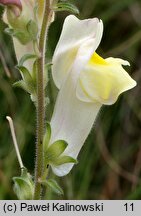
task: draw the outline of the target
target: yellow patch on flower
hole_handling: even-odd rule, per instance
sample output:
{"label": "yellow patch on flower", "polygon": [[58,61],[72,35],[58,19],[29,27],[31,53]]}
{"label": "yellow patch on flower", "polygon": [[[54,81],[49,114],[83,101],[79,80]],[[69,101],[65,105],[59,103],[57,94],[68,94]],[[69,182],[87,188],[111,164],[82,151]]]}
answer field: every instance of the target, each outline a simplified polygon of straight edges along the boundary
{"label": "yellow patch on flower", "polygon": [[103,65],[108,65],[108,63],[101,57],[95,52],[92,56],[90,60],[89,59],[89,64],[93,64],[92,65],[94,64]]}

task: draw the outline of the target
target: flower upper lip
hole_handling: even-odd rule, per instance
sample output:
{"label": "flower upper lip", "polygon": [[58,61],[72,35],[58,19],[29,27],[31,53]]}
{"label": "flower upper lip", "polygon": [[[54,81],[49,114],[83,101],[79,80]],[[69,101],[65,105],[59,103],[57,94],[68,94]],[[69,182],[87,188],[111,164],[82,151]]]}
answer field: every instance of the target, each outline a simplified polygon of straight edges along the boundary
{"label": "flower upper lip", "polygon": [[[63,82],[66,78],[69,73],[70,69],[74,64],[77,57],[79,51],[79,56],[84,57],[85,53],[85,49],[82,48],[85,46],[89,46],[89,43],[91,43],[90,49],[92,49],[92,53],[95,51],[99,44],[101,40],[103,29],[103,25],[102,21],[97,18],[89,19],[81,21],[73,15],[69,15],[66,19],[64,23],[61,35],[57,46],[54,53],[53,60],[53,64],[52,68],[53,72],[53,78],[55,83],[58,88],[60,88]],[[82,64],[79,65],[82,67]],[[80,50],[82,51],[80,54]],[[86,56],[87,58],[87,54],[86,52]]]}

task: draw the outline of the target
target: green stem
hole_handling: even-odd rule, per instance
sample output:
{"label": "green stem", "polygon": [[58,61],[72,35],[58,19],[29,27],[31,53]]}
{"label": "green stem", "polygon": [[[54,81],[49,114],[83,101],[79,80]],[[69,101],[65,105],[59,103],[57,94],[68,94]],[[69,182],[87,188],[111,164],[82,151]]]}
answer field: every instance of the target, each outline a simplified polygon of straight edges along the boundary
{"label": "green stem", "polygon": [[38,60],[37,67],[37,113],[37,135],[36,152],[35,171],[35,186],[34,199],[37,200],[41,198],[41,184],[39,180],[41,178],[43,171],[43,138],[44,132],[45,118],[45,104],[44,100],[45,96],[43,83],[44,73],[45,59],[46,39],[49,26],[51,22],[51,17],[52,19],[53,12],[50,8],[50,5],[49,0],[45,0],[44,10],[44,14],[43,19],[41,30],[39,41],[39,46],[40,56]]}

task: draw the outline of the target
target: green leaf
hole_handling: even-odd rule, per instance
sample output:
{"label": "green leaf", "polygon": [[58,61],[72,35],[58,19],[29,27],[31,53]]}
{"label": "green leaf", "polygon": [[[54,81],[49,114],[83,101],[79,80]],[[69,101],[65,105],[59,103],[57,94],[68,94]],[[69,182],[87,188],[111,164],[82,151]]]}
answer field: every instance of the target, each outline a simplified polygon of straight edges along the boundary
{"label": "green leaf", "polygon": [[18,66],[23,66],[24,62],[30,59],[32,59],[38,57],[34,54],[26,54],[23,56],[22,57],[19,61]]}
{"label": "green leaf", "polygon": [[31,100],[35,103],[37,100],[37,96],[35,91],[35,93],[33,92],[32,94],[31,89],[32,88],[29,88],[23,80],[22,80],[15,82],[13,85],[13,87],[16,87],[21,88],[28,93],[31,94]]}
{"label": "green leaf", "polygon": [[68,156],[64,155],[66,156],[62,156],[56,159],[53,163],[53,164],[57,166],[67,163],[76,163],[74,164],[78,163],[78,161],[72,157]]}
{"label": "green leaf", "polygon": [[41,184],[45,186],[49,186],[55,193],[59,195],[63,195],[64,193],[62,189],[54,179],[49,179],[47,180],[41,181]]}
{"label": "green leaf", "polygon": [[56,158],[58,158],[64,151],[68,145],[66,141],[62,140],[59,140],[55,142],[51,145],[50,145],[45,153],[45,158],[46,162],[51,162],[56,160]]}
{"label": "green leaf", "polygon": [[23,66],[19,66],[17,65],[16,67],[20,72],[23,79],[24,81],[25,79],[25,82],[31,81],[32,79],[31,75],[30,74],[30,73],[27,68]]}
{"label": "green leaf", "polygon": [[46,128],[46,132],[44,136],[43,142],[43,146],[44,152],[46,152],[48,147],[49,142],[51,137],[51,127],[49,122],[47,122]]}
{"label": "green leaf", "polygon": [[30,94],[31,94],[31,99],[35,104],[37,100],[37,96],[36,83],[33,79],[30,73],[26,67],[22,66],[18,66],[20,65],[16,66],[17,68],[20,72],[23,79],[23,80],[18,81],[12,85],[15,87],[19,87],[23,89]]}
{"label": "green leaf", "polygon": [[25,82],[27,91],[32,94],[35,94],[36,90],[36,87],[31,75],[27,68],[23,66],[16,66],[19,70],[24,81]]}
{"label": "green leaf", "polygon": [[70,12],[74,14],[77,14],[78,16],[79,12],[79,11],[77,7],[71,3],[70,2],[62,1],[58,3],[57,3],[53,9],[55,11],[66,11]]}
{"label": "green leaf", "polygon": [[36,40],[37,38],[38,32],[38,28],[37,24],[34,20],[30,20],[27,24],[26,28],[27,26],[27,31],[28,31],[32,40]]}

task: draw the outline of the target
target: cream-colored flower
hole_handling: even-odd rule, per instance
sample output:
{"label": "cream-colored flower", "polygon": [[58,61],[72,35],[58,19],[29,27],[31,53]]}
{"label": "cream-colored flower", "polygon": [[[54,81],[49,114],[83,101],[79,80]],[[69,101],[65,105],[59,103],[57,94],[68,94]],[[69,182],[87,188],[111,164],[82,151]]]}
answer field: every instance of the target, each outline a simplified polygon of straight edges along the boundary
{"label": "cream-colored flower", "polygon": [[[51,121],[51,125],[52,133],[49,145],[50,145],[57,140],[65,140],[68,144],[68,146],[62,155],[67,155],[76,159],[80,150],[82,147],[93,125],[98,112],[103,104],[113,104],[121,93],[134,87],[136,83],[123,68],[122,65],[127,65],[130,63],[121,59],[110,58],[104,59],[99,56],[96,52],[96,50],[101,40],[103,29],[102,21],[96,18],[84,20],[80,20],[71,15],[66,18],[60,38],[54,53],[52,71],[54,81],[59,90],[59,91],[53,115]],[[56,175],[61,176],[68,174],[73,166],[72,162],[57,166],[51,165],[53,170]]]}

